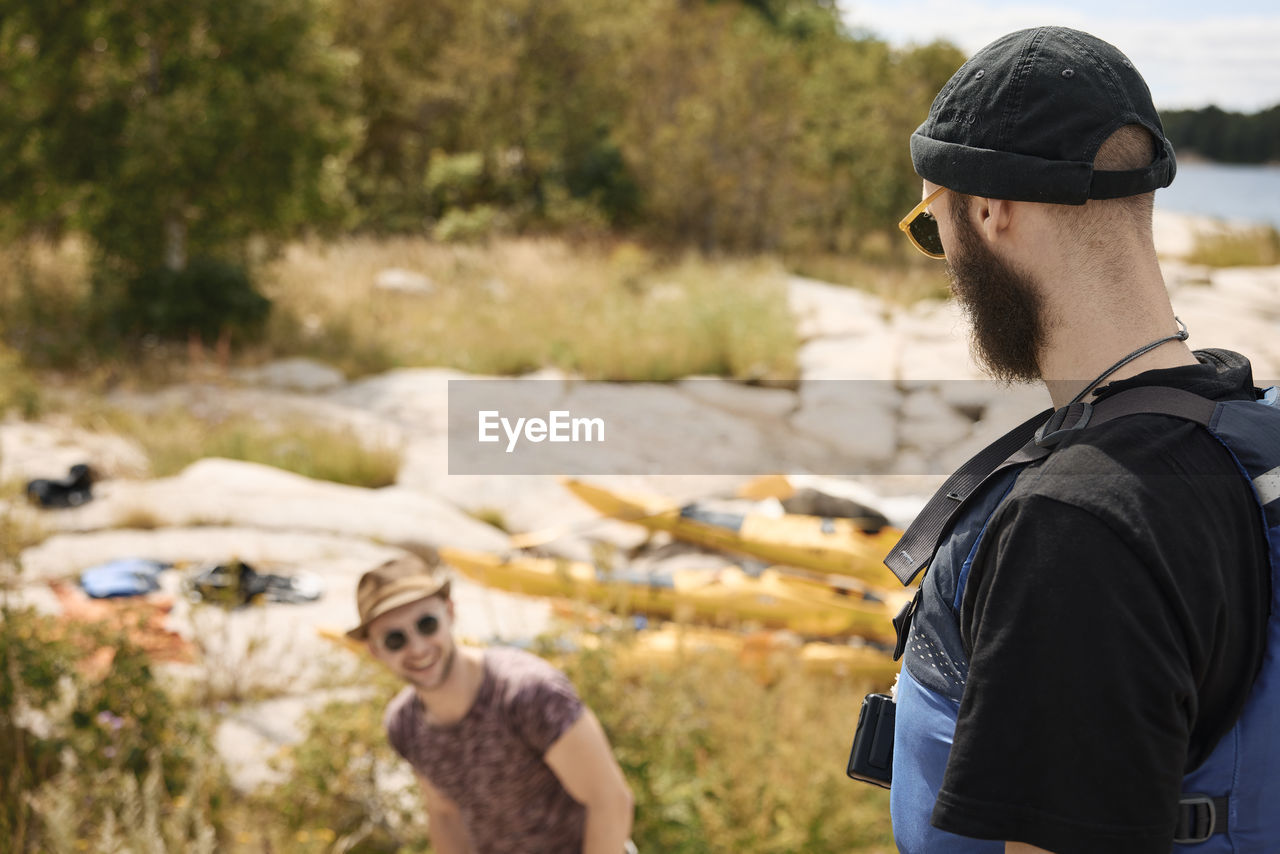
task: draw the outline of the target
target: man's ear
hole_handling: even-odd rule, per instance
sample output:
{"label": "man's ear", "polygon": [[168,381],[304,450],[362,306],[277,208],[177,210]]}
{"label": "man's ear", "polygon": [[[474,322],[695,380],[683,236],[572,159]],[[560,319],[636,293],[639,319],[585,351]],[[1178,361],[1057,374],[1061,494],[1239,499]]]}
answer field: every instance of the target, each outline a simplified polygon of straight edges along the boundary
{"label": "man's ear", "polygon": [[1007,200],[978,197],[971,206],[971,211],[976,220],[977,227],[990,244],[998,241],[1011,227],[1019,204]]}

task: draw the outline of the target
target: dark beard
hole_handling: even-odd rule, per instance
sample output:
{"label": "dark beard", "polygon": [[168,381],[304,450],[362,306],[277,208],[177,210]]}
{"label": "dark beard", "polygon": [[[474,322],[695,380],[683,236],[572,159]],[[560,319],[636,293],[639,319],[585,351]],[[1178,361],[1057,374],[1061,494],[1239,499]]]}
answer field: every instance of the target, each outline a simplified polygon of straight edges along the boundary
{"label": "dark beard", "polygon": [[947,270],[952,292],[972,325],[971,352],[981,368],[995,379],[1004,383],[1031,382],[1041,379],[1039,356],[1044,344],[1043,304],[1030,278],[994,254],[981,239],[962,204],[954,207],[953,228],[959,251],[948,254]]}

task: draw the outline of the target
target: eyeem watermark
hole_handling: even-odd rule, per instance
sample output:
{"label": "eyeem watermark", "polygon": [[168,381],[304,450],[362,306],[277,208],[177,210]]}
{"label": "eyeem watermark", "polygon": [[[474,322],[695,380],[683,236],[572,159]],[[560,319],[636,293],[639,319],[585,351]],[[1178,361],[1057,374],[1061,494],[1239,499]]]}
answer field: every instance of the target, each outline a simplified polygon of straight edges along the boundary
{"label": "eyeem watermark", "polygon": [[532,443],[547,441],[554,443],[605,442],[605,423],[602,418],[572,417],[568,410],[551,410],[547,419],[519,417],[514,422],[502,416],[498,410],[481,410],[478,414],[478,441],[482,443],[496,443],[502,440],[499,430],[507,438],[506,453],[513,453],[521,438]]}

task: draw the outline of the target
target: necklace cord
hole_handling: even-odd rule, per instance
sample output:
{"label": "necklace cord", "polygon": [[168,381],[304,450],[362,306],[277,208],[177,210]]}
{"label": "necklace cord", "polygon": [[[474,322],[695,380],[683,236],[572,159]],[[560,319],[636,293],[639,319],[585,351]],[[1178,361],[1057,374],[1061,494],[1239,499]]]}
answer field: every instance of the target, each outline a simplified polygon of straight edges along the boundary
{"label": "necklace cord", "polygon": [[1174,340],[1184,341],[1189,338],[1189,333],[1185,324],[1175,316],[1175,320],[1180,328],[1180,332],[1153,341],[1133,351],[1105,370],[1074,397],[1069,403],[1075,403],[1079,402],[1102,381],[1125,365],[1157,347]]}

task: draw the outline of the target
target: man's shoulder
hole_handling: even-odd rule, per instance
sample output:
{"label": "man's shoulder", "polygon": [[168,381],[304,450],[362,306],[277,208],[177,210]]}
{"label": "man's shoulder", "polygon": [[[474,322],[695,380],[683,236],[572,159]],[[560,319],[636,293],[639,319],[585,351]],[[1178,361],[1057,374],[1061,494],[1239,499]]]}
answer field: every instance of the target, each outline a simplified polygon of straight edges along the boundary
{"label": "man's shoulder", "polygon": [[1045,459],[1023,470],[1006,496],[998,517],[1001,525],[1013,522],[1038,524],[1037,520],[1051,519],[1055,526],[1068,526],[1086,536],[1100,526],[1121,535],[1127,542],[1178,539],[1218,518],[1225,507],[1248,513],[1249,484],[1242,478],[1229,451],[1202,425],[1164,415],[1137,414],[1079,431]]}
{"label": "man's shoulder", "polygon": [[1238,475],[1230,455],[1217,439],[1200,424],[1160,413],[1139,413],[1087,428],[1066,438],[1049,456],[1031,468],[1031,476],[1020,481],[1019,486],[1049,493],[1087,484],[1091,490],[1103,482],[1116,486],[1146,484],[1166,479],[1185,480],[1212,475]]}
{"label": "man's shoulder", "polygon": [[404,746],[413,727],[413,723],[417,710],[415,702],[416,694],[412,686],[405,686],[388,702],[383,715],[383,725],[389,740],[398,751],[404,752]]}
{"label": "man's shoulder", "polygon": [[484,649],[485,668],[499,687],[501,695],[508,696],[545,683],[568,683],[567,677],[551,663],[527,651],[512,647],[497,646]]}
{"label": "man's shoulder", "polygon": [[540,756],[580,717],[585,706],[568,677],[550,663],[530,653],[515,648],[493,647],[485,651],[486,667],[494,684],[493,701],[497,706],[497,716]]}
{"label": "man's shoulder", "polygon": [[405,685],[394,695],[385,708],[384,715],[384,720],[401,717],[410,712],[415,695],[413,687],[409,685]]}

